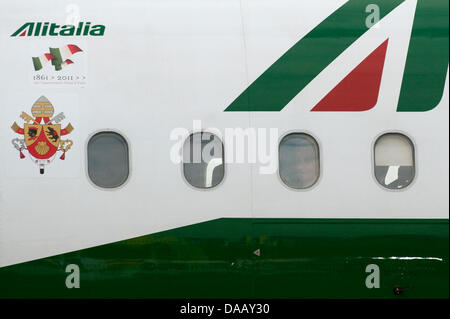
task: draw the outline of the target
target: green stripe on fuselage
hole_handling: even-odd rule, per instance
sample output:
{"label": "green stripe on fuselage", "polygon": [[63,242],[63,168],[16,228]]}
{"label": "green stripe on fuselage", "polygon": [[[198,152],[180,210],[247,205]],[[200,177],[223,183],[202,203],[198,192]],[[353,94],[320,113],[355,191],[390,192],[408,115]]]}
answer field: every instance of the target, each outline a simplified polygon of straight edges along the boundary
{"label": "green stripe on fuselage", "polygon": [[[0,269],[0,298],[117,298],[366,298],[449,298],[449,236],[448,220],[303,219],[220,219],[203,223],[29,262],[6,267]],[[380,266],[380,289],[366,289],[365,281],[368,274],[364,271],[369,263]],[[70,263],[80,266],[80,288],[67,289],[65,285],[67,274],[65,269]],[[394,295],[393,291],[396,286],[406,289],[401,297]],[[262,252],[259,257],[253,253],[258,249]]]}
{"label": "green stripe on fuselage", "polygon": [[449,60],[449,0],[419,0],[417,6],[408,53],[397,111],[408,112],[419,112],[428,111],[436,107],[442,98],[447,72]]}

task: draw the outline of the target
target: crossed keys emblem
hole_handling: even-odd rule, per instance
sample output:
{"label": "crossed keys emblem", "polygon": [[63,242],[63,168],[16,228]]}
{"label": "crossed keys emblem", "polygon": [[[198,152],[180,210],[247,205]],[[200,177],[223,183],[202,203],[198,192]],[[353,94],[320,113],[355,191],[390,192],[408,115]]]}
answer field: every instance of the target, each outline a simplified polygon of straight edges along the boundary
{"label": "crossed keys emblem", "polygon": [[59,123],[65,119],[65,115],[62,112],[53,117],[54,111],[54,107],[45,96],[41,96],[32,107],[32,116],[24,112],[19,116],[25,121],[23,129],[15,121],[11,127],[14,132],[24,136],[24,138],[14,138],[12,141],[13,146],[18,150],[21,159],[25,158],[23,151],[26,150],[35,164],[39,165],[40,173],[44,175],[44,166],[52,162],[55,157],[57,152],[63,152],[59,159],[64,160],[66,152],[69,151],[74,142],[68,139],[64,140],[60,137],[70,134],[74,129],[70,122],[63,130]]}

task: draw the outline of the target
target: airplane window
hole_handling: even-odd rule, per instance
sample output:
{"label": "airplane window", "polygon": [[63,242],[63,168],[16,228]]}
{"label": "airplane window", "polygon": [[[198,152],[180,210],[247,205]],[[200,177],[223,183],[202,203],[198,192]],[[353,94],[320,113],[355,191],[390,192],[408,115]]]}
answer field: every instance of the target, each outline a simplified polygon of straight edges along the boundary
{"label": "airplane window", "polygon": [[314,185],[317,181],[320,174],[319,151],[318,145],[314,138],[307,134],[301,133],[295,133],[285,136],[281,141],[279,147],[279,173],[282,181],[289,187],[297,189],[305,189]]}
{"label": "airplane window", "polygon": [[383,186],[389,189],[400,189],[409,185],[414,178],[415,174],[414,151],[414,147],[410,139],[403,134],[393,133],[387,133],[378,138],[375,144],[374,158],[375,166],[375,176],[378,182]]}
{"label": "airplane window", "polygon": [[88,143],[88,173],[90,178],[95,185],[104,188],[115,188],[120,186],[127,180],[129,173],[129,160],[128,145],[124,138],[119,134],[112,132],[100,132],[92,137]]}
{"label": "airplane window", "polygon": [[222,142],[216,135],[205,132],[191,134],[186,140],[183,147],[183,169],[184,175],[189,184],[198,188],[212,188],[218,185],[224,178],[224,151]]}

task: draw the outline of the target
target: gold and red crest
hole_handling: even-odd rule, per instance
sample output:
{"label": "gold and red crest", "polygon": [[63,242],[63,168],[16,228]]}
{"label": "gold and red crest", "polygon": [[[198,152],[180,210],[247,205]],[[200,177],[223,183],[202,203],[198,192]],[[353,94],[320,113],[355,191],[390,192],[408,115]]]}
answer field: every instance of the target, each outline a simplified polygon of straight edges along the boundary
{"label": "gold and red crest", "polygon": [[32,117],[23,111],[20,117],[25,121],[24,128],[21,128],[15,121],[12,126],[13,131],[19,134],[24,135],[24,139],[15,138],[11,141],[20,154],[20,158],[26,158],[22,151],[26,150],[29,154],[34,162],[39,165],[40,173],[44,174],[44,166],[51,163],[58,151],[62,152],[60,159],[65,160],[65,153],[70,149],[73,143],[70,139],[62,140],[61,137],[71,133],[74,129],[70,123],[62,130],[60,123],[65,117],[63,112],[53,117],[54,111],[54,107],[45,96],[41,96],[34,104],[32,108]]}

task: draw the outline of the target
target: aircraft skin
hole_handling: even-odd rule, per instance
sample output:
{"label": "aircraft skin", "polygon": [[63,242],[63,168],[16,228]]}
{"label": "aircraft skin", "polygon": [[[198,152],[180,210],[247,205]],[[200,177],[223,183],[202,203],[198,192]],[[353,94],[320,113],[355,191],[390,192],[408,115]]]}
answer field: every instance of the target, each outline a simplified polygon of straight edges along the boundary
{"label": "aircraft skin", "polygon": [[[304,1],[300,0],[150,0],[78,1],[75,9],[70,1],[40,1],[8,0],[0,2],[1,92],[0,142],[1,150],[0,189],[0,298],[449,298],[449,164],[448,0],[379,0],[381,22],[368,27],[365,23],[373,11],[365,10],[371,1],[349,0]],[[194,133],[193,121],[201,121],[201,130],[236,128],[276,128],[278,141],[291,132],[307,133],[316,139],[320,150],[320,177],[313,187],[297,191],[284,185],[278,173],[261,175],[263,164],[225,162],[225,178],[212,189],[196,189],[186,181],[181,164],[171,162],[171,132],[178,127]],[[129,174],[125,183],[113,189],[95,186],[88,173],[88,140],[103,130],[122,134],[128,145]],[[410,186],[393,191],[380,185],[374,175],[374,141],[386,133],[403,133],[414,144],[415,176]],[[340,106],[324,99],[339,83],[374,52],[382,56],[368,67],[379,72],[372,86],[354,80],[341,95]],[[63,111],[65,118],[58,121],[45,117],[23,121],[22,112],[32,115],[33,106],[47,105],[47,99],[54,108],[54,116]],[[32,139],[21,145],[20,138],[34,139],[36,133],[42,142],[33,154],[42,161],[36,163],[26,148],[35,145]],[[46,130],[55,137],[51,160],[47,157]],[[368,103],[359,109],[351,105],[355,98]],[[80,24],[70,27],[74,12],[78,13]],[[225,154],[233,148],[224,141]]]}

